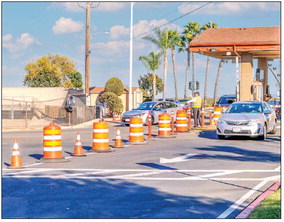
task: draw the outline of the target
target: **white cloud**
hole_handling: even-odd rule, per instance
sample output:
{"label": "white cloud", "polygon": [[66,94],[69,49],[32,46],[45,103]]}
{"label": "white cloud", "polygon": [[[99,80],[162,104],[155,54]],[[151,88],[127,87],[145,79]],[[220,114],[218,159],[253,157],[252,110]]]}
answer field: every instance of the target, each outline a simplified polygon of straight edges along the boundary
{"label": "white cloud", "polygon": [[[217,2],[210,4],[195,12],[193,13],[204,14],[212,14],[210,15],[222,14],[226,15],[229,14],[244,13],[248,11],[248,10],[252,10],[271,11],[280,10],[280,3],[272,2]],[[183,14],[187,13],[205,4],[204,2],[199,2],[201,3],[185,3],[181,5],[178,7],[178,11]]]}
{"label": "white cloud", "polygon": [[[148,35],[152,34],[148,31],[154,30],[153,29],[169,22],[167,21],[169,20],[163,19],[159,20],[153,20],[149,21],[145,20],[141,20],[136,24],[134,24],[133,29],[134,34],[134,38],[137,37],[142,38],[144,33],[146,34],[144,35]],[[110,30],[112,39],[118,39],[121,37],[125,36],[129,36],[130,29],[120,25],[115,25],[117,26],[113,26]],[[180,31],[181,30],[179,26],[175,24],[167,24],[169,25],[162,26],[161,29],[168,28],[168,29],[172,29]]]}
{"label": "white cloud", "polygon": [[[90,9],[92,10],[99,11],[103,11],[107,12],[112,11],[118,11],[125,8],[130,6],[130,3],[120,2],[100,2],[99,6],[97,8],[96,5],[97,5],[96,3],[91,6],[95,7]],[[62,8],[67,11],[70,12],[82,12],[86,6],[86,2],[57,2],[51,4],[51,8]]]}
{"label": "white cloud", "polygon": [[125,8],[130,6],[130,3],[118,2],[101,2],[99,6],[93,10],[102,11],[118,11]]}
{"label": "white cloud", "polygon": [[14,54],[19,53],[21,53],[28,48],[33,45],[41,45],[41,43],[36,39],[28,33],[22,33],[20,37],[14,40],[12,35],[10,34],[5,35],[3,38],[3,47],[8,49],[9,52]]}
{"label": "white cloud", "polygon": [[74,21],[70,18],[61,17],[60,19],[56,21],[54,26],[52,28],[53,33],[57,35],[62,34],[72,33],[82,31],[84,26],[82,22],[78,21]]}

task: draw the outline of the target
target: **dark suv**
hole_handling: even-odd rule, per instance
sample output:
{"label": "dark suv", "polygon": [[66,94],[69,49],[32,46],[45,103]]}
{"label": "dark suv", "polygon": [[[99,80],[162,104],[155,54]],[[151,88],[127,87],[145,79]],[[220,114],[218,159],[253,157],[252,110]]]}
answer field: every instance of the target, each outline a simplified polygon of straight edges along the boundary
{"label": "dark suv", "polygon": [[228,107],[229,106],[236,101],[236,95],[223,95],[215,105],[216,106]]}

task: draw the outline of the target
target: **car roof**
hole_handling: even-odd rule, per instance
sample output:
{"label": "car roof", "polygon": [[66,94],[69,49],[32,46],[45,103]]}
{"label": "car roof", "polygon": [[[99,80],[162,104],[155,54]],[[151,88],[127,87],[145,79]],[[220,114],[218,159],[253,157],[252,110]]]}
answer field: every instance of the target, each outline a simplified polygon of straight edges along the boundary
{"label": "car roof", "polygon": [[237,102],[232,103],[234,104],[261,104],[264,102],[258,101],[239,101]]}

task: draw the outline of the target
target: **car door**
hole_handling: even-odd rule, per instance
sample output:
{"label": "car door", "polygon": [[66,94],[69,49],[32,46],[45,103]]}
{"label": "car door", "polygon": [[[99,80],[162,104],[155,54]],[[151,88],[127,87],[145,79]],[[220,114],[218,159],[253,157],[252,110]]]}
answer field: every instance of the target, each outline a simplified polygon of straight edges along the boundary
{"label": "car door", "polygon": [[[164,112],[164,106],[165,108],[164,103],[165,102],[158,102],[153,109],[154,123],[157,123],[159,119],[159,115]],[[158,110],[157,107],[159,106],[161,106]]]}
{"label": "car door", "polygon": [[[268,132],[273,129],[274,123],[275,123],[274,110],[272,110],[270,106],[265,102],[263,104],[264,111],[264,115],[267,123]],[[270,111],[270,113],[266,114],[265,113],[267,112]]]}

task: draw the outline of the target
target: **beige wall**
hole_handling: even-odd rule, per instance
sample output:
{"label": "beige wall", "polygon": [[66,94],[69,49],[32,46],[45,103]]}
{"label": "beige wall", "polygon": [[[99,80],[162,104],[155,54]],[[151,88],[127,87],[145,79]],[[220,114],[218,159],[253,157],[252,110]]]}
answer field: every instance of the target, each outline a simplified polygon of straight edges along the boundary
{"label": "beige wall", "polygon": [[[68,92],[69,91],[65,89],[60,87],[31,87],[23,88],[19,87],[17,88],[2,88],[2,98],[5,99],[12,99],[24,101],[37,101],[44,102],[45,105],[62,106],[65,99]],[[54,101],[49,101],[49,100],[53,100]],[[7,102],[9,101],[4,101]]]}
{"label": "beige wall", "polygon": [[266,87],[268,84],[268,59],[266,58],[259,58],[258,61],[258,68],[262,69],[264,72],[263,88],[263,99],[266,100]]}

